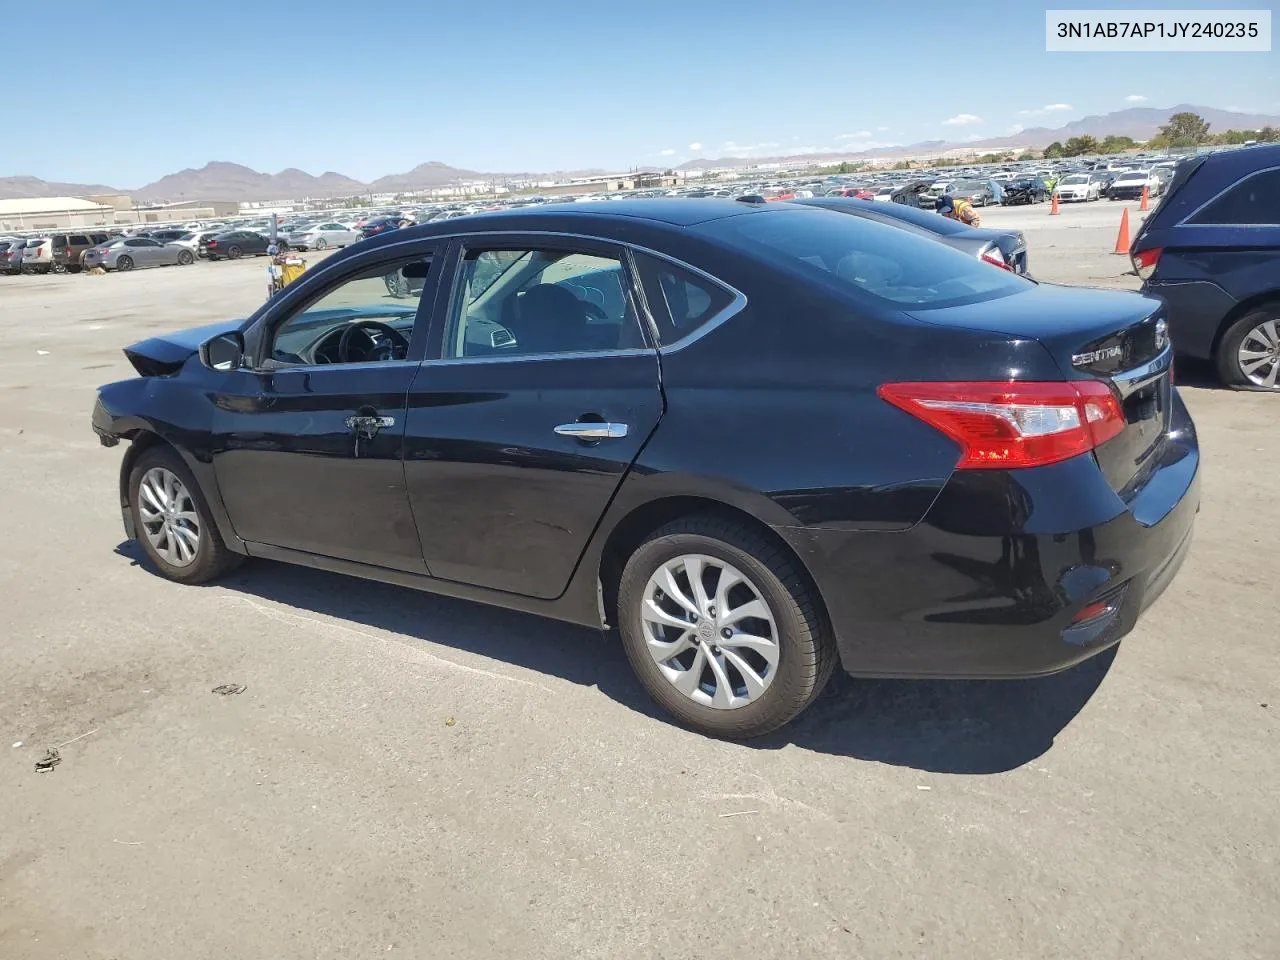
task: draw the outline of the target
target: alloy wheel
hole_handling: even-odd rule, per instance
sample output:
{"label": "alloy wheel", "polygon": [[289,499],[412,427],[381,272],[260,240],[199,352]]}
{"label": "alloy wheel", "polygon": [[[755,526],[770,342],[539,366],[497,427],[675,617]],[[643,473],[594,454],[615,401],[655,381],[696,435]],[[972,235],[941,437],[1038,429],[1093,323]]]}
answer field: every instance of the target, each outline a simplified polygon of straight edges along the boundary
{"label": "alloy wheel", "polygon": [[1237,351],[1237,362],[1241,372],[1248,381],[1257,386],[1276,389],[1280,384],[1280,319],[1275,318],[1262,321],[1245,334]]}
{"label": "alloy wheel", "polygon": [[644,590],[640,620],[648,652],[667,681],[685,696],[699,705],[725,710],[736,709],[754,702],[769,688],[778,672],[780,649],[775,618],[759,588],[741,571],[714,557],[696,554],[679,556],[664,563],[651,575]]}
{"label": "alloy wheel", "polygon": [[201,521],[191,494],[177,475],[164,467],[153,467],[144,473],[138,488],[138,510],[144,533],[155,552],[169,565],[180,568],[188,566],[194,562],[199,551],[201,535]]}
{"label": "alloy wheel", "polygon": [[322,250],[326,249],[327,245],[327,241],[322,237],[316,239],[314,246],[316,250]]}

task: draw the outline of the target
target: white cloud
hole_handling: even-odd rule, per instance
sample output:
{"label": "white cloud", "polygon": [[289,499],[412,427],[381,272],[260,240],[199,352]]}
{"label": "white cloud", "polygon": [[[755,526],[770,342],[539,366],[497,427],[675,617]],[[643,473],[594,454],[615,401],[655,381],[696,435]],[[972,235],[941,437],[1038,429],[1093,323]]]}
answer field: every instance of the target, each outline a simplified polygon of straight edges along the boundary
{"label": "white cloud", "polygon": [[1146,96],[1138,94],[1132,94],[1125,97],[1125,101],[1132,103],[1139,103],[1144,102],[1148,99]]}
{"label": "white cloud", "polygon": [[850,140],[859,140],[870,139],[873,135],[870,130],[862,130],[853,133],[849,133],[838,135],[835,139],[839,141]]}
{"label": "white cloud", "polygon": [[1042,116],[1046,114],[1066,111],[1070,111],[1074,108],[1069,104],[1059,103],[1049,104],[1039,108],[1024,110],[1019,111],[1019,114],[1025,116]]}
{"label": "white cloud", "polygon": [[945,120],[942,123],[949,126],[956,126],[969,125],[983,122],[981,117],[972,114],[962,113]]}
{"label": "white cloud", "polygon": [[670,156],[674,155],[676,151],[673,149],[667,148],[669,149],[663,149],[660,153],[661,156]]}
{"label": "white cloud", "polygon": [[691,151],[696,152],[700,151],[702,149],[702,145],[699,141],[688,145],[688,149]]}
{"label": "white cloud", "polygon": [[1011,136],[1019,134],[1025,129],[1022,124],[1014,123],[1006,130],[1006,135]]}

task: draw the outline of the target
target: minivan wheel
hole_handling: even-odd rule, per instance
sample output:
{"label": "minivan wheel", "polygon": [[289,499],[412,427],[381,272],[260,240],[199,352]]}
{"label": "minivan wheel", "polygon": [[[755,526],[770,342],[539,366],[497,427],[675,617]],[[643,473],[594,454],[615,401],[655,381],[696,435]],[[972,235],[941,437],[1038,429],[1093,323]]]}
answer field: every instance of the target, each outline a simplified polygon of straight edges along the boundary
{"label": "minivan wheel", "polygon": [[116,270],[123,272],[131,270],[135,264],[132,258],[126,255],[122,255],[117,259],[116,266]]}
{"label": "minivan wheel", "polygon": [[625,565],[618,590],[618,623],[624,649],[634,671],[651,696],[682,724],[716,738],[743,739],[763,735],[786,724],[812,703],[828,680],[836,661],[835,643],[812,588],[784,550],[744,523],[715,517],[693,517],[674,521],[655,532],[637,548]]}
{"label": "minivan wheel", "polygon": [[1226,384],[1280,391],[1280,302],[1265,305],[1237,320],[1222,337],[1215,359],[1220,377]]}
{"label": "minivan wheel", "polygon": [[132,467],[129,480],[130,508],[133,514],[135,533],[145,552],[162,575],[174,581],[192,584],[208,582],[223,575],[240,564],[244,558],[227,549],[211,519],[207,506],[182,458],[169,447],[155,446],[141,452]]}

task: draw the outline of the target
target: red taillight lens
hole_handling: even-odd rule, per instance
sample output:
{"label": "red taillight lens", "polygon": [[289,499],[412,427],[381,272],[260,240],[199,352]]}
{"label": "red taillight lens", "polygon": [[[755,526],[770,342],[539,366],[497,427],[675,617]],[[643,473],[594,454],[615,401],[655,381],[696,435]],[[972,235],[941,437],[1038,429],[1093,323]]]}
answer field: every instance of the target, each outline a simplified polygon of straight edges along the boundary
{"label": "red taillight lens", "polygon": [[1090,451],[1123,432],[1126,423],[1117,394],[1102,381],[1064,382],[924,382],[884,384],[878,389],[878,396],[941,431],[961,445],[962,453],[956,469],[1005,469],[1049,465]]}
{"label": "red taillight lens", "polygon": [[1149,279],[1154,273],[1164,248],[1153,248],[1130,255],[1136,274],[1143,280]]}
{"label": "red taillight lens", "polygon": [[1013,268],[1011,264],[1007,262],[1001,250],[998,247],[992,246],[983,250],[979,258],[984,262],[1008,271],[1012,272]]}
{"label": "red taillight lens", "polygon": [[215,240],[209,240],[206,245],[207,249],[208,248],[218,247],[218,242]]}

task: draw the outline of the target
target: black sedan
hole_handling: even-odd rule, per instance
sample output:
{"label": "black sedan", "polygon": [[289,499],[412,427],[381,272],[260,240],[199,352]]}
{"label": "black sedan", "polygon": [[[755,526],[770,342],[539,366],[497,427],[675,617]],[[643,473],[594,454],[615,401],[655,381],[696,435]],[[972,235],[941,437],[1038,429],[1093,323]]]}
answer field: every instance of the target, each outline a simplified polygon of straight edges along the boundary
{"label": "black sedan", "polygon": [[257,232],[241,230],[215,234],[199,242],[199,254],[211,260],[227,259],[235,260],[247,255],[267,255],[270,242],[269,238]]}
{"label": "black sedan", "polygon": [[404,220],[398,217],[380,217],[369,221],[360,228],[362,236],[367,239],[381,234],[399,229]]}
{"label": "black sedan", "polygon": [[[291,562],[618,630],[642,684],[680,722],[718,737],[754,737],[787,723],[815,699],[835,667],[869,677],[1026,677],[1056,672],[1115,644],[1173,578],[1188,548],[1199,500],[1197,435],[1172,380],[1161,302],[1133,293],[1041,286],[895,226],[799,205],[673,199],[545,206],[399,230],[333,255],[246,319],[155,338],[125,349],[140,376],[101,387],[91,421],[105,446],[129,439],[118,488],[124,525],[162,575],[185,584],[215,580],[250,556]],[[393,272],[417,295],[393,296]]]}
{"label": "black sedan", "polygon": [[1051,192],[1046,182],[1041,178],[1018,178],[1002,184],[1002,205],[1025,205],[1044,202],[1050,198]]}
{"label": "black sedan", "polygon": [[1025,235],[1020,230],[976,228],[929,211],[900,204],[888,204],[850,198],[822,197],[793,202],[802,205],[820,207],[896,226],[939,241],[994,266],[1020,274],[1026,274],[1028,261]]}

